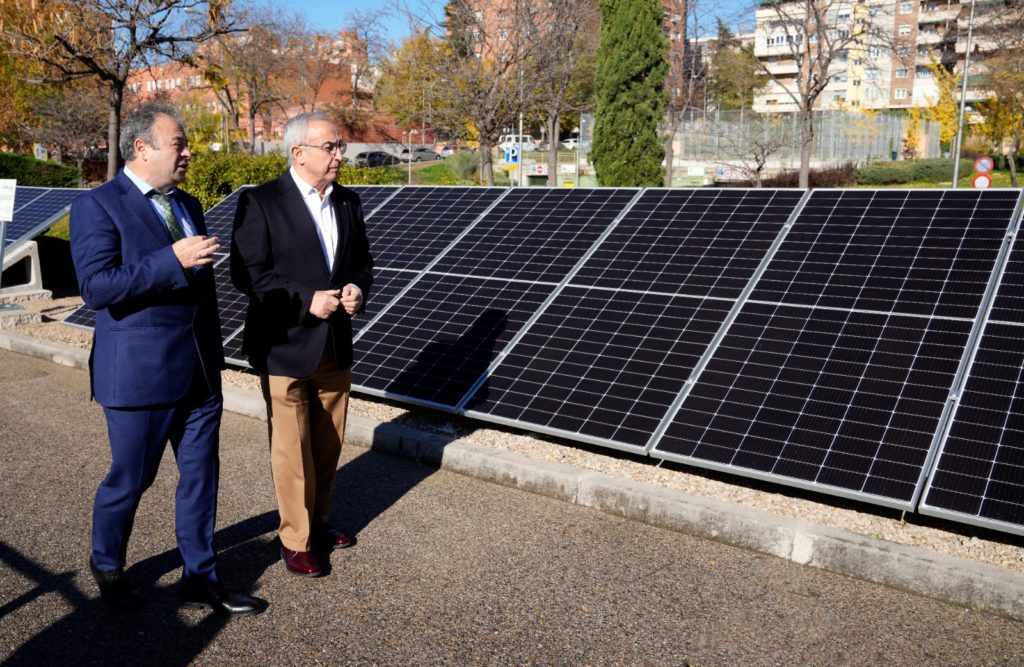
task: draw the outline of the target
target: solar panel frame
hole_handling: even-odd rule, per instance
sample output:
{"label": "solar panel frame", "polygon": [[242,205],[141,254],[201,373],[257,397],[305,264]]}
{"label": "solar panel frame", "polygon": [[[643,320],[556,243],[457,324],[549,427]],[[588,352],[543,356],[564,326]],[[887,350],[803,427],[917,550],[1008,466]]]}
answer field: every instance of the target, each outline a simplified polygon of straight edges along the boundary
{"label": "solar panel frame", "polygon": [[3,241],[5,250],[12,250],[49,229],[68,212],[74,199],[88,190],[80,188],[39,188],[31,186],[28,200],[18,205],[18,192],[27,186],[16,187],[15,196],[16,200],[13,220],[7,223]]}

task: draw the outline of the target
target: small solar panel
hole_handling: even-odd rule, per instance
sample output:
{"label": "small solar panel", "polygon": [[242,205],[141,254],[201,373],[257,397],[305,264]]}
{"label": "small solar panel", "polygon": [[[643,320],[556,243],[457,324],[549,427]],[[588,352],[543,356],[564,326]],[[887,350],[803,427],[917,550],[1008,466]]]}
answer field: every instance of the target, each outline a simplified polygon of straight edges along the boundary
{"label": "small solar panel", "polygon": [[733,302],[656,294],[631,293],[601,289],[566,287],[510,351],[466,406],[470,414],[620,448],[643,449],[727,315]]}
{"label": "small solar panel", "polygon": [[62,320],[63,324],[91,330],[95,328],[96,312],[88,308],[83,305],[70,313]]}
{"label": "small solar panel", "polygon": [[751,300],[912,314],[975,318],[1016,202],[1016,193],[1003,191],[951,190],[835,190],[814,192],[751,296]]}
{"label": "small solar panel", "polygon": [[378,207],[397,192],[400,190],[401,186],[387,185],[352,185],[347,187],[356,193],[359,197],[363,212],[364,218],[369,218]]}
{"label": "small solar panel", "polygon": [[508,281],[428,274],[418,280],[371,325],[363,329],[354,344],[353,385],[364,392],[399,396],[439,407],[454,408],[484,372],[504,346],[518,331],[554,288],[554,284],[526,286]]}
{"label": "small solar panel", "polygon": [[594,244],[611,224],[638,194],[639,190],[603,188],[515,188],[508,192],[463,238],[444,254],[432,270],[446,273],[531,281],[560,281]]}
{"label": "small solar panel", "polygon": [[75,188],[54,188],[46,189],[33,187],[29,188],[17,187],[15,194],[15,208],[12,221],[7,224],[4,242],[6,248],[22,242],[30,240],[45,231],[66,214],[73,200],[88,190]]}
{"label": "small solar panel", "polygon": [[698,189],[647,189],[573,278],[571,284],[735,299],[747,284],[803,195],[804,191],[790,190]]}
{"label": "small solar panel", "polygon": [[489,207],[508,191],[503,188],[460,187],[413,187],[401,189],[367,219],[367,232],[375,265],[384,268],[394,268],[418,271],[423,269],[445,249]]}

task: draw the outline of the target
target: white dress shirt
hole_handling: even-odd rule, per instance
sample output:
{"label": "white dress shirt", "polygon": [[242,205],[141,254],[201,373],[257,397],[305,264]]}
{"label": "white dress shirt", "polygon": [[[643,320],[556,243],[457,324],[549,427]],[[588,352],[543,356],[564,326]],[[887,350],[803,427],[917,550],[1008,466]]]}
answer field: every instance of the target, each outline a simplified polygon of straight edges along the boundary
{"label": "white dress shirt", "polygon": [[[173,188],[165,194],[171,195],[170,202],[172,211],[186,237],[192,236],[196,236],[196,231],[183,206],[180,205],[173,196],[175,188]],[[148,194],[155,189],[148,184],[136,174],[126,165],[123,170],[125,174],[147,199],[161,221],[164,221],[164,215],[162,210],[159,206]]]}
{"label": "white dress shirt", "polygon": [[334,209],[331,203],[330,196],[333,189],[333,184],[329,184],[322,198],[316,188],[305,182],[292,166],[289,171],[316,226],[318,234],[329,272],[333,270],[333,264],[336,251],[338,231],[337,222]]}

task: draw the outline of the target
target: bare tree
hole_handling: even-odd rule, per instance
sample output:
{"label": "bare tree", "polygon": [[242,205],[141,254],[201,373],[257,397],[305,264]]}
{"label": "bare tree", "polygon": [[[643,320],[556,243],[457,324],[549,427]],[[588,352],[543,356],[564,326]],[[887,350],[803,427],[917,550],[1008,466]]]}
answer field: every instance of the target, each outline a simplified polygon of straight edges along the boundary
{"label": "bare tree", "polygon": [[559,127],[563,116],[570,113],[578,113],[593,108],[593,83],[600,18],[593,4],[576,0],[551,0],[538,11],[526,11],[523,17],[524,29],[529,40],[528,58],[526,62],[526,75],[532,83],[530,94],[531,100],[544,118],[551,147],[548,157],[548,186],[557,185]]}
{"label": "bare tree", "polygon": [[195,45],[234,30],[231,21],[222,13],[228,0],[78,0],[71,2],[56,0],[5,0],[0,6],[0,34],[11,53],[35,59],[47,67],[37,82],[63,83],[88,78],[98,78],[105,85],[108,98],[107,144],[108,148],[108,179],[115,177],[119,164],[117,146],[125,87],[131,70],[161,60],[189,62],[193,55]]}
{"label": "bare tree", "polygon": [[373,86],[380,63],[384,60],[389,44],[384,24],[389,15],[385,10],[349,11],[345,17],[342,33],[350,42],[348,49],[343,53],[342,62],[348,65],[352,90],[350,108],[353,116],[358,114],[361,99],[374,100],[373,95],[366,95],[366,91]]}
{"label": "bare tree", "polygon": [[326,84],[331,80],[340,78],[344,72],[342,61],[344,46],[340,39],[331,35],[319,34],[305,30],[295,35],[288,47],[289,58],[285,88],[286,94],[306,112],[316,111]]}
{"label": "bare tree", "polygon": [[796,105],[800,132],[800,160],[799,187],[808,187],[810,162],[815,136],[813,113],[827,87],[842,73],[847,71],[844,62],[850,59],[867,60],[872,52],[896,53],[898,57],[912,60],[914,56],[909,48],[904,54],[894,42],[891,23],[886,23],[887,14],[882,3],[868,3],[855,0],[766,0],[759,5],[759,11],[765,13],[767,45],[758,45],[761,66],[777,86]]}
{"label": "bare tree", "polygon": [[47,95],[37,100],[34,109],[35,120],[24,129],[34,140],[45,145],[58,147],[62,160],[72,160],[81,173],[86,159],[99,153],[99,145],[106,139],[107,121],[107,103],[102,90],[95,82],[89,81],[76,84],[53,87]]}
{"label": "bare tree", "polygon": [[794,134],[792,127],[781,114],[765,114],[749,113],[745,118],[740,114],[740,122],[726,121],[718,121],[713,124],[711,131],[722,148],[721,154],[731,157],[719,159],[719,163],[725,166],[740,169],[750,174],[755,187],[761,187],[764,172],[772,158],[784,149],[793,147],[799,142],[799,136]]}
{"label": "bare tree", "polygon": [[1018,186],[1017,158],[1024,146],[1024,5],[1017,2],[977,8],[974,48],[979,52],[972,55],[972,70],[981,74],[978,78],[982,88],[988,93],[988,99],[975,106],[984,118],[981,130],[995,148],[1006,156],[1013,188]]}

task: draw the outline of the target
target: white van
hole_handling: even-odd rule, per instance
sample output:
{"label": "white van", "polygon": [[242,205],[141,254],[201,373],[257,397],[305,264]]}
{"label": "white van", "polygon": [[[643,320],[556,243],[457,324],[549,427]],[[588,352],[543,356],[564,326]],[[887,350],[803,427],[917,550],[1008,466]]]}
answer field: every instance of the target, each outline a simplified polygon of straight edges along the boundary
{"label": "white van", "polygon": [[520,138],[523,152],[535,150],[536,144],[532,136],[528,134],[519,135],[517,134],[510,134],[508,135],[500,135],[498,143],[498,147],[503,151],[507,150],[511,147],[520,145]]}

